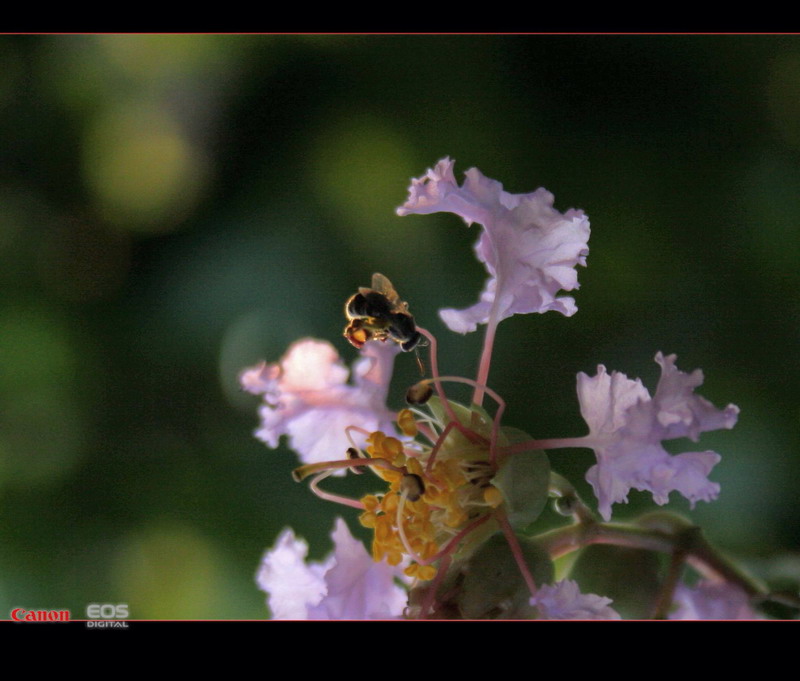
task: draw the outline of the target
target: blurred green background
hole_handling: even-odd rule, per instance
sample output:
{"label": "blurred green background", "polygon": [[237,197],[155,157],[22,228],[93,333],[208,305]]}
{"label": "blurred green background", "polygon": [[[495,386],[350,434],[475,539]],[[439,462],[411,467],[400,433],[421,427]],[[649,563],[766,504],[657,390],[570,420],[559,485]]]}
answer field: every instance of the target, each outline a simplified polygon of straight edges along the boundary
{"label": "blurred green background", "polygon": [[[724,457],[711,476],[723,486],[718,502],[699,505],[691,515],[719,545],[766,571],[795,571],[800,533],[797,383],[800,330],[800,37],[487,36],[13,36],[0,39],[0,512],[0,618],[12,608],[68,608],[82,618],[89,602],[127,602],[133,618],[261,618],[268,614],[253,579],[261,555],[287,524],[309,540],[313,557],[326,554],[334,516],[341,513],[356,531],[356,513],[318,500],[288,476],[297,459],[287,448],[271,451],[252,437],[258,400],[237,390],[237,372],[261,359],[277,360],[292,341],[305,335],[331,339],[348,362],[356,355],[341,336],[343,302],[377,270],[390,277],[420,322],[439,336],[442,371],[474,376],[482,334],[460,337],[445,330],[435,311],[474,302],[486,276],[471,252],[477,234],[452,215],[395,217],[410,181],[447,154],[458,160],[457,174],[474,165],[515,193],[548,187],[559,209],[582,207],[592,219],[589,266],[579,272],[578,314],[569,319],[554,313],[513,318],[501,324],[490,381],[508,402],[507,422],[542,438],[584,434],[575,394],[575,374],[603,364],[656,386],[655,351],[677,352],[681,370],[704,369],[707,382],[699,392],[720,407],[732,401],[742,408],[737,429],[705,435],[698,446],[680,441],[672,451],[715,449]],[[594,501],[582,477],[594,458],[589,450],[561,450],[552,463]],[[399,356],[391,402],[396,408],[417,370],[412,356]],[[633,491],[630,506],[614,507],[622,519],[651,507],[647,496]],[[671,508],[688,512],[688,504],[674,497]],[[359,477],[338,489],[359,489]]]}

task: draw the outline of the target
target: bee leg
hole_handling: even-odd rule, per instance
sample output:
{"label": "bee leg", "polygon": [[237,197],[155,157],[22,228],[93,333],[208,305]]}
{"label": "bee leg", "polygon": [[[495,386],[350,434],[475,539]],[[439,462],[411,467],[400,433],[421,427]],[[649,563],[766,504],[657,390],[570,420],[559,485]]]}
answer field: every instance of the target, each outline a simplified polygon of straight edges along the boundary
{"label": "bee leg", "polygon": [[417,364],[420,371],[420,374],[423,378],[426,374],[426,367],[422,359],[419,350],[418,346],[414,348],[416,357]]}

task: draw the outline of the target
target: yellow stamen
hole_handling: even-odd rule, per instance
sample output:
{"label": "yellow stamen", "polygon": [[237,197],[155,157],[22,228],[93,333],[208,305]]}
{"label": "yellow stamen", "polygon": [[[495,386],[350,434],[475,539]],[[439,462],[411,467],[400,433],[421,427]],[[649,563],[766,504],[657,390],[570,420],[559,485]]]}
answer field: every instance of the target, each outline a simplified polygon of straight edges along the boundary
{"label": "yellow stamen", "polygon": [[397,438],[391,437],[386,437],[381,444],[381,448],[385,456],[391,460],[401,455],[404,456],[402,443]]}
{"label": "yellow stamen", "polygon": [[420,565],[416,563],[412,563],[403,571],[407,576],[414,577],[420,580],[425,581],[431,580],[436,575],[437,569],[432,565]]}
{"label": "yellow stamen", "polygon": [[409,473],[417,476],[424,479],[424,471],[422,466],[420,462],[416,459],[408,459],[407,465],[407,469]]}
{"label": "yellow stamen", "polygon": [[493,508],[496,508],[504,502],[504,498],[502,492],[496,487],[492,485],[486,488],[483,493],[484,501]]}
{"label": "yellow stamen", "polygon": [[375,512],[379,507],[381,502],[375,495],[369,494],[361,498],[361,501],[364,505],[366,511],[371,512]]}
{"label": "yellow stamen", "polygon": [[390,492],[385,495],[381,503],[381,509],[384,513],[389,514],[395,514],[398,504],[399,497],[396,493]]}
{"label": "yellow stamen", "polygon": [[376,431],[367,436],[367,442],[369,446],[367,449],[368,453],[372,456],[382,456],[381,450],[381,446],[386,437],[384,433],[380,431]]}
{"label": "yellow stamen", "polygon": [[389,551],[386,559],[388,564],[392,566],[396,566],[400,564],[403,559],[403,554],[397,550],[393,550]]}
{"label": "yellow stamen", "polygon": [[377,541],[382,543],[390,540],[393,534],[393,530],[390,517],[385,515],[376,517],[375,533],[375,537]]}
{"label": "yellow stamen", "polygon": [[409,437],[416,437],[418,430],[413,413],[408,409],[403,409],[398,414],[397,419],[397,423],[402,432]]}

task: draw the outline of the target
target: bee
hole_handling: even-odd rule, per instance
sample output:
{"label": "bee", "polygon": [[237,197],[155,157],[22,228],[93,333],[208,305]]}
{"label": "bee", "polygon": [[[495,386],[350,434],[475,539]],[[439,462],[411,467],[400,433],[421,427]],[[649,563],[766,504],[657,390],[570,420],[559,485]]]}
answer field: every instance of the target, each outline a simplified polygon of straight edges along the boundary
{"label": "bee", "polygon": [[423,339],[416,327],[414,318],[408,311],[408,304],[401,300],[388,278],[376,272],[372,278],[372,288],[359,287],[359,292],[350,297],[345,305],[345,312],[348,322],[343,335],[353,346],[360,349],[368,340],[393,341],[399,344],[404,351],[408,352],[417,348]]}

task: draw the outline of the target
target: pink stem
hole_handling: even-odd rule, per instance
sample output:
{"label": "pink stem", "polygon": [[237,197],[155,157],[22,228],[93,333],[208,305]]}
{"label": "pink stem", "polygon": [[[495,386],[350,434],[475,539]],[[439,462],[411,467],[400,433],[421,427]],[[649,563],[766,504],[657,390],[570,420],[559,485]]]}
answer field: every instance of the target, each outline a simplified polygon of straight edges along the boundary
{"label": "pink stem", "polygon": [[450,404],[445,395],[439,376],[437,354],[437,342],[434,336],[424,328],[417,326],[417,331],[421,333],[429,342],[431,347],[430,352],[431,370],[433,377],[431,380],[434,384],[438,396],[450,420],[458,430],[464,434],[467,439],[474,443],[479,442],[484,439],[479,436],[472,430],[462,425],[456,416]]}
{"label": "pink stem", "polygon": [[432,557],[424,561],[417,561],[422,565],[427,565],[441,558],[441,562],[437,569],[437,573],[426,594],[422,604],[420,618],[424,619],[431,608],[435,599],[435,595],[450,566],[452,560],[451,556],[458,544],[464,537],[489,519],[491,516],[485,515],[472,523],[450,540],[444,549]]}
{"label": "pink stem", "polygon": [[533,439],[518,443],[502,448],[504,454],[509,455],[536,449],[584,448],[591,448],[593,440],[590,436],[575,438],[563,438],[543,439],[539,440]]}
{"label": "pink stem", "polygon": [[432,607],[434,602],[436,593],[450,565],[451,560],[449,556],[445,556],[442,561],[432,582],[426,593],[421,606],[420,619],[425,619]]}
{"label": "pink stem", "polygon": [[437,437],[435,433],[432,429],[425,425],[417,422],[417,430],[421,433],[434,445],[437,441]]}
{"label": "pink stem", "polygon": [[[494,341],[498,324],[498,312],[500,297],[500,293],[503,289],[504,282],[503,270],[496,272],[495,287],[495,295],[489,312],[484,339],[484,343],[477,375],[477,383],[481,386],[488,386],[488,378]],[[498,246],[490,230],[486,230],[485,234],[488,239],[496,261],[499,261]],[[473,402],[479,406],[482,406],[484,392],[483,388],[476,388],[473,397]]]}
{"label": "pink stem", "polygon": [[497,441],[499,434],[499,428],[502,415],[505,412],[506,404],[503,400],[498,401],[498,407],[493,422],[490,445],[490,464],[494,470],[497,466],[496,462],[497,456]]}
{"label": "pink stem", "polygon": [[354,449],[360,450],[360,447],[357,446],[351,435],[351,431],[361,432],[364,435],[369,436],[370,432],[363,428],[358,426],[350,425],[345,428],[345,433],[348,440]]}
{"label": "pink stem", "polygon": [[482,406],[485,390],[484,386],[488,385],[488,379],[494,342],[498,323],[493,319],[494,308],[494,304],[492,310],[492,315],[487,325],[481,357],[478,372],[476,379],[477,386],[473,395],[473,403],[479,406]]}
{"label": "pink stem", "polygon": [[504,513],[498,509],[494,514],[501,527],[520,571],[520,572],[528,587],[532,596],[536,596],[537,590],[535,582],[525,561],[519,542]]}
{"label": "pink stem", "polygon": [[502,415],[506,407],[506,403],[496,392],[485,385],[479,385],[477,382],[467,378],[451,376],[439,377],[440,382],[450,382],[461,383],[473,386],[482,390],[492,398],[498,404],[498,409],[493,420],[492,430],[490,442],[490,451],[491,455],[490,460],[491,465],[496,468],[496,463],[497,449],[496,445],[499,434],[499,428]]}
{"label": "pink stem", "polygon": [[492,516],[486,515],[474,521],[451,539],[445,547],[434,556],[423,561],[417,561],[422,565],[427,565],[448,555],[453,551],[458,543],[468,534],[485,522]]}
{"label": "pink stem", "polygon": [[317,476],[311,481],[310,486],[311,490],[319,497],[325,500],[351,507],[360,510],[367,510],[363,503],[357,500],[327,492],[319,488],[318,483],[330,475],[330,471],[325,471]]}
{"label": "pink stem", "polygon": [[430,354],[431,370],[433,377],[434,386],[441,401],[443,406],[452,422],[459,423],[446,397],[439,378],[437,354],[437,342],[435,338],[430,332],[423,328],[418,326],[417,329],[430,343]]}
{"label": "pink stem", "polygon": [[455,421],[450,421],[444,428],[432,449],[425,469],[426,475],[431,473],[435,460],[450,431],[455,427]]}

